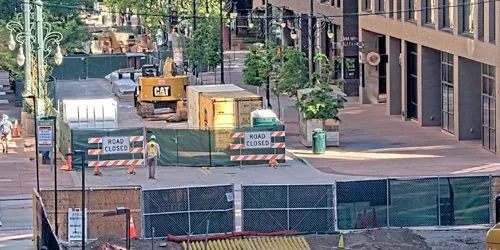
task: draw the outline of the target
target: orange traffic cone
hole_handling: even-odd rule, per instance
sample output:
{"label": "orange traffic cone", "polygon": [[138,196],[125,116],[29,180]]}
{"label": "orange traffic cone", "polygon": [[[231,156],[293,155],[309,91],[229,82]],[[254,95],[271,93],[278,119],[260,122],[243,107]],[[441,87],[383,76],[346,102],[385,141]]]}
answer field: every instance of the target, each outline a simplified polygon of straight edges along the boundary
{"label": "orange traffic cone", "polygon": [[19,126],[17,118],[14,122],[14,126],[12,130],[12,137],[14,138],[18,138],[20,137],[20,133]]}
{"label": "orange traffic cone", "polygon": [[69,143],[68,146],[68,150],[66,164],[61,167],[60,169],[63,170],[67,171],[71,171],[73,170],[72,167],[72,158],[71,147],[71,143]]}
{"label": "orange traffic cone", "polygon": [[95,166],[94,169],[94,175],[99,176],[103,176],[102,172],[100,171],[99,166]]}
{"label": "orange traffic cone", "polygon": [[368,225],[367,216],[366,209],[363,210],[363,211],[361,223],[361,227],[362,229],[366,229]]}
{"label": "orange traffic cone", "polygon": [[277,163],[276,159],[271,159],[273,160],[270,160],[268,164],[270,166],[268,167],[277,168],[278,163]]}
{"label": "orange traffic cone", "polygon": [[133,220],[132,216],[131,215],[130,220],[129,235],[130,239],[133,239],[137,237],[136,230]]}
{"label": "orange traffic cone", "polygon": [[136,166],[133,165],[129,166],[127,173],[130,174],[135,175],[136,174],[135,167]]}

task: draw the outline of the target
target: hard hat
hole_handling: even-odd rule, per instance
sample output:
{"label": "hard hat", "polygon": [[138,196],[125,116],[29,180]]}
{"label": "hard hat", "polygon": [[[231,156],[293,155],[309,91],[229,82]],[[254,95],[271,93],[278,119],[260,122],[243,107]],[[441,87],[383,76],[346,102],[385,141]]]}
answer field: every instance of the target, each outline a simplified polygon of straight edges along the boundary
{"label": "hard hat", "polygon": [[154,135],[153,134],[150,138],[150,140],[156,140],[156,136]]}

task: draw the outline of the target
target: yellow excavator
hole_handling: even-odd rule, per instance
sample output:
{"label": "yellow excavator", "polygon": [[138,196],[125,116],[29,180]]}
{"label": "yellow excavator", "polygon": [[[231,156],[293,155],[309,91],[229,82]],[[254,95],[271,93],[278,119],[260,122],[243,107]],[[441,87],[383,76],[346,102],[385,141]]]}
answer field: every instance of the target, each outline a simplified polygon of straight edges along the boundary
{"label": "yellow excavator", "polygon": [[177,75],[175,69],[175,64],[172,58],[167,58],[163,68],[163,75],[160,75],[158,65],[144,65],[142,68],[142,75],[138,80],[138,84],[134,98],[135,106],[139,115],[144,118],[152,118],[170,121],[181,121],[187,119],[187,112],[184,103],[186,99],[186,89],[190,78],[186,75]]}
{"label": "yellow excavator", "polygon": [[495,197],[494,212],[495,210],[495,223],[496,223],[493,227],[489,229],[486,235],[486,249],[489,250],[500,250],[500,195],[499,195]]}

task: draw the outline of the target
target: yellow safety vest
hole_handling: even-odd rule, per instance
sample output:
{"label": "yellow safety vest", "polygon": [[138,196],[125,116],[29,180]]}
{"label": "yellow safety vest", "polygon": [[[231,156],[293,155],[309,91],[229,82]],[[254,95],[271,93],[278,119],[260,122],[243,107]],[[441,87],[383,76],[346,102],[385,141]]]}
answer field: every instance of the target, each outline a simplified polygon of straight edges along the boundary
{"label": "yellow safety vest", "polygon": [[151,141],[147,143],[147,150],[148,156],[157,156],[158,154],[158,147],[156,142],[152,141]]}

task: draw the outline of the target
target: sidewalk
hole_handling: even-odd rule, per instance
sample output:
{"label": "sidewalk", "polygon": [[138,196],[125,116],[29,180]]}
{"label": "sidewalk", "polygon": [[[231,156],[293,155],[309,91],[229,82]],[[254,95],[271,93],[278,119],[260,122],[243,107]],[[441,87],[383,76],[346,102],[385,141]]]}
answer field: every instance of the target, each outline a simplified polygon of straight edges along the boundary
{"label": "sidewalk", "polygon": [[400,116],[389,116],[385,114],[385,104],[367,105],[362,105],[355,103],[349,103],[341,114],[340,136],[341,146],[328,148],[326,153],[321,155],[313,155],[312,150],[303,147],[297,136],[299,128],[296,122],[296,114],[290,113],[286,115],[287,144],[292,152],[299,157],[301,157],[322,172],[340,175],[388,177],[449,175],[477,175],[500,174],[500,165],[497,158],[491,153],[481,148],[480,141],[457,141],[453,137],[442,132],[439,127],[421,127],[414,122],[401,120]]}
{"label": "sidewalk", "polygon": [[[388,116],[385,112],[385,104],[367,105],[358,104],[356,97],[350,98],[345,109],[341,112],[340,139],[341,146],[328,148],[326,153],[321,155],[312,155],[312,149],[304,147],[300,142],[297,110],[293,107],[293,101],[286,97],[281,97],[281,110],[283,114],[282,120],[285,124],[287,149],[292,153],[301,158],[320,171],[338,176],[341,175],[375,177],[430,176],[441,175],[477,175],[500,174],[500,166],[499,159],[491,153],[481,148],[480,140],[468,141],[457,141],[452,136],[442,133],[440,127],[421,127],[410,121],[402,121],[399,116]],[[242,77],[242,70],[245,53],[237,53],[227,52],[225,55],[226,61],[233,60],[225,64],[235,66],[225,72],[226,83],[232,83],[263,96],[265,90],[243,84]],[[278,114],[277,98],[271,94],[271,103],[274,111]],[[213,73],[207,73],[205,77],[209,84],[213,84]]]}

